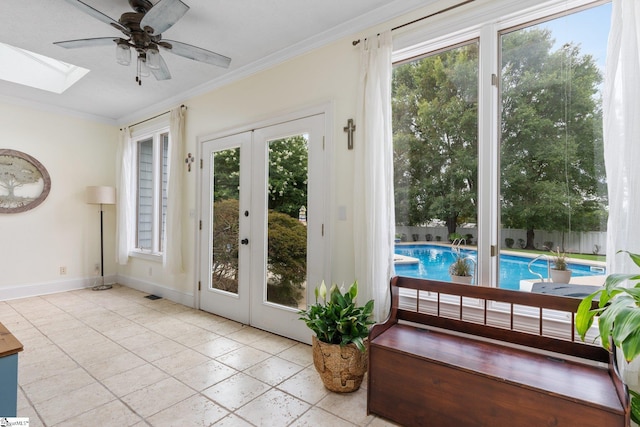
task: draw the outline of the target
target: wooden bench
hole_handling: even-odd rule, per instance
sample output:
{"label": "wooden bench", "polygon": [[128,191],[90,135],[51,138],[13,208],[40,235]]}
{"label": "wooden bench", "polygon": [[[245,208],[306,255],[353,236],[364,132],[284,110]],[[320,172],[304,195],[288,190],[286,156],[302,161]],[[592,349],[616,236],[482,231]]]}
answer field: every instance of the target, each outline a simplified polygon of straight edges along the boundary
{"label": "wooden bench", "polygon": [[608,427],[629,425],[629,408],[627,390],[618,375],[611,355],[598,345],[581,342],[574,329],[574,314],[581,299],[401,277],[394,277],[391,283],[392,308],[389,320],[373,327],[369,336],[369,358],[367,411],[406,426],[555,426]]}

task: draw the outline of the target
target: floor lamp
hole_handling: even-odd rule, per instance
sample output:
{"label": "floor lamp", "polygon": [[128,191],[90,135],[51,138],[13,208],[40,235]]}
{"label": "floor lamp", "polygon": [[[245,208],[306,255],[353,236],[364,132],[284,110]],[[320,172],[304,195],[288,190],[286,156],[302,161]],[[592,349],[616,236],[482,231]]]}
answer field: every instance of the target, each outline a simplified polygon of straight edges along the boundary
{"label": "floor lamp", "polygon": [[108,204],[115,204],[116,198],[115,188],[107,186],[87,186],[87,204],[100,204],[100,261],[101,283],[91,288],[94,290],[102,290],[111,289],[112,285],[104,283],[104,267],[103,228],[103,205]]}

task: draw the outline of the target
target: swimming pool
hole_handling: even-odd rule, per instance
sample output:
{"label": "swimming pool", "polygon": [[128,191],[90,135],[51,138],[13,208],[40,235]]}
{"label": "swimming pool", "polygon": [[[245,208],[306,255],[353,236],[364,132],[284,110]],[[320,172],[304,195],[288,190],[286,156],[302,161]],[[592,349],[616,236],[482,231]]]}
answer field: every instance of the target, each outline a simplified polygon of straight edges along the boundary
{"label": "swimming pool", "polygon": [[[395,245],[395,254],[417,258],[420,262],[413,264],[396,264],[395,269],[397,275],[446,281],[451,281],[448,271],[448,267],[453,261],[455,256],[450,247],[446,246],[417,244],[413,245]],[[519,289],[520,280],[527,279],[539,280],[539,277],[529,272],[528,267],[531,258],[501,254],[500,261],[499,286],[504,289]],[[570,263],[568,267],[572,272],[572,277],[601,275],[605,274],[604,269],[593,270],[589,265],[576,264]],[[547,260],[538,259],[532,266],[532,270],[547,278]],[[461,254],[477,259],[475,250],[462,249]]]}

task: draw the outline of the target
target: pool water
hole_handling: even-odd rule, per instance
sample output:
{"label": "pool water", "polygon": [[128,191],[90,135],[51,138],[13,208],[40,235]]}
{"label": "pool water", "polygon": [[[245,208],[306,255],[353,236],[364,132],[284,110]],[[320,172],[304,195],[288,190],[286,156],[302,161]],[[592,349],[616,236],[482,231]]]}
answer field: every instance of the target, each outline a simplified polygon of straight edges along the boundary
{"label": "pool water", "polygon": [[[450,247],[434,245],[415,244],[417,245],[396,245],[395,250],[396,254],[413,257],[419,260],[418,264],[395,265],[396,275],[445,281],[451,281],[448,271],[449,266],[456,256]],[[539,277],[529,271],[528,264],[531,258],[500,254],[499,288],[519,290],[520,280],[527,279],[539,280]],[[572,277],[604,275],[604,271],[592,271],[591,266],[571,263],[567,265],[572,272]],[[540,274],[546,279],[547,275],[547,261],[539,258],[532,266],[533,271]],[[476,259],[476,250],[461,249],[461,254]]]}

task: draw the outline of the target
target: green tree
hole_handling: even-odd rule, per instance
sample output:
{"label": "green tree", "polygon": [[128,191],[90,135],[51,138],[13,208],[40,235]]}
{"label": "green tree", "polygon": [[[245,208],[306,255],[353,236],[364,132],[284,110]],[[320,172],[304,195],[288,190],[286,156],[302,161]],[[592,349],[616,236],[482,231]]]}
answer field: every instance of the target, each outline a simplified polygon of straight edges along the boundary
{"label": "green tree", "polygon": [[549,30],[536,28],[512,32],[503,37],[502,76],[501,167],[502,222],[505,227],[527,229],[526,249],[534,249],[534,229],[565,231],[569,230],[577,231],[598,230],[604,222],[606,198],[602,197],[605,180],[602,141],[602,119],[599,87],[602,77],[592,56],[581,54],[579,46],[567,44],[553,51],[554,40]]}
{"label": "green tree", "polygon": [[433,219],[440,219],[446,222],[449,234],[454,233],[459,222],[477,220],[477,91],[478,48],[477,42],[434,55],[395,68],[392,90],[395,170],[396,180],[396,216],[398,224],[413,225],[423,224]]}
{"label": "green tree", "polygon": [[279,212],[285,213],[294,218],[298,218],[299,209],[307,204],[308,154],[308,141],[302,134],[291,137],[269,142],[269,208]]}

